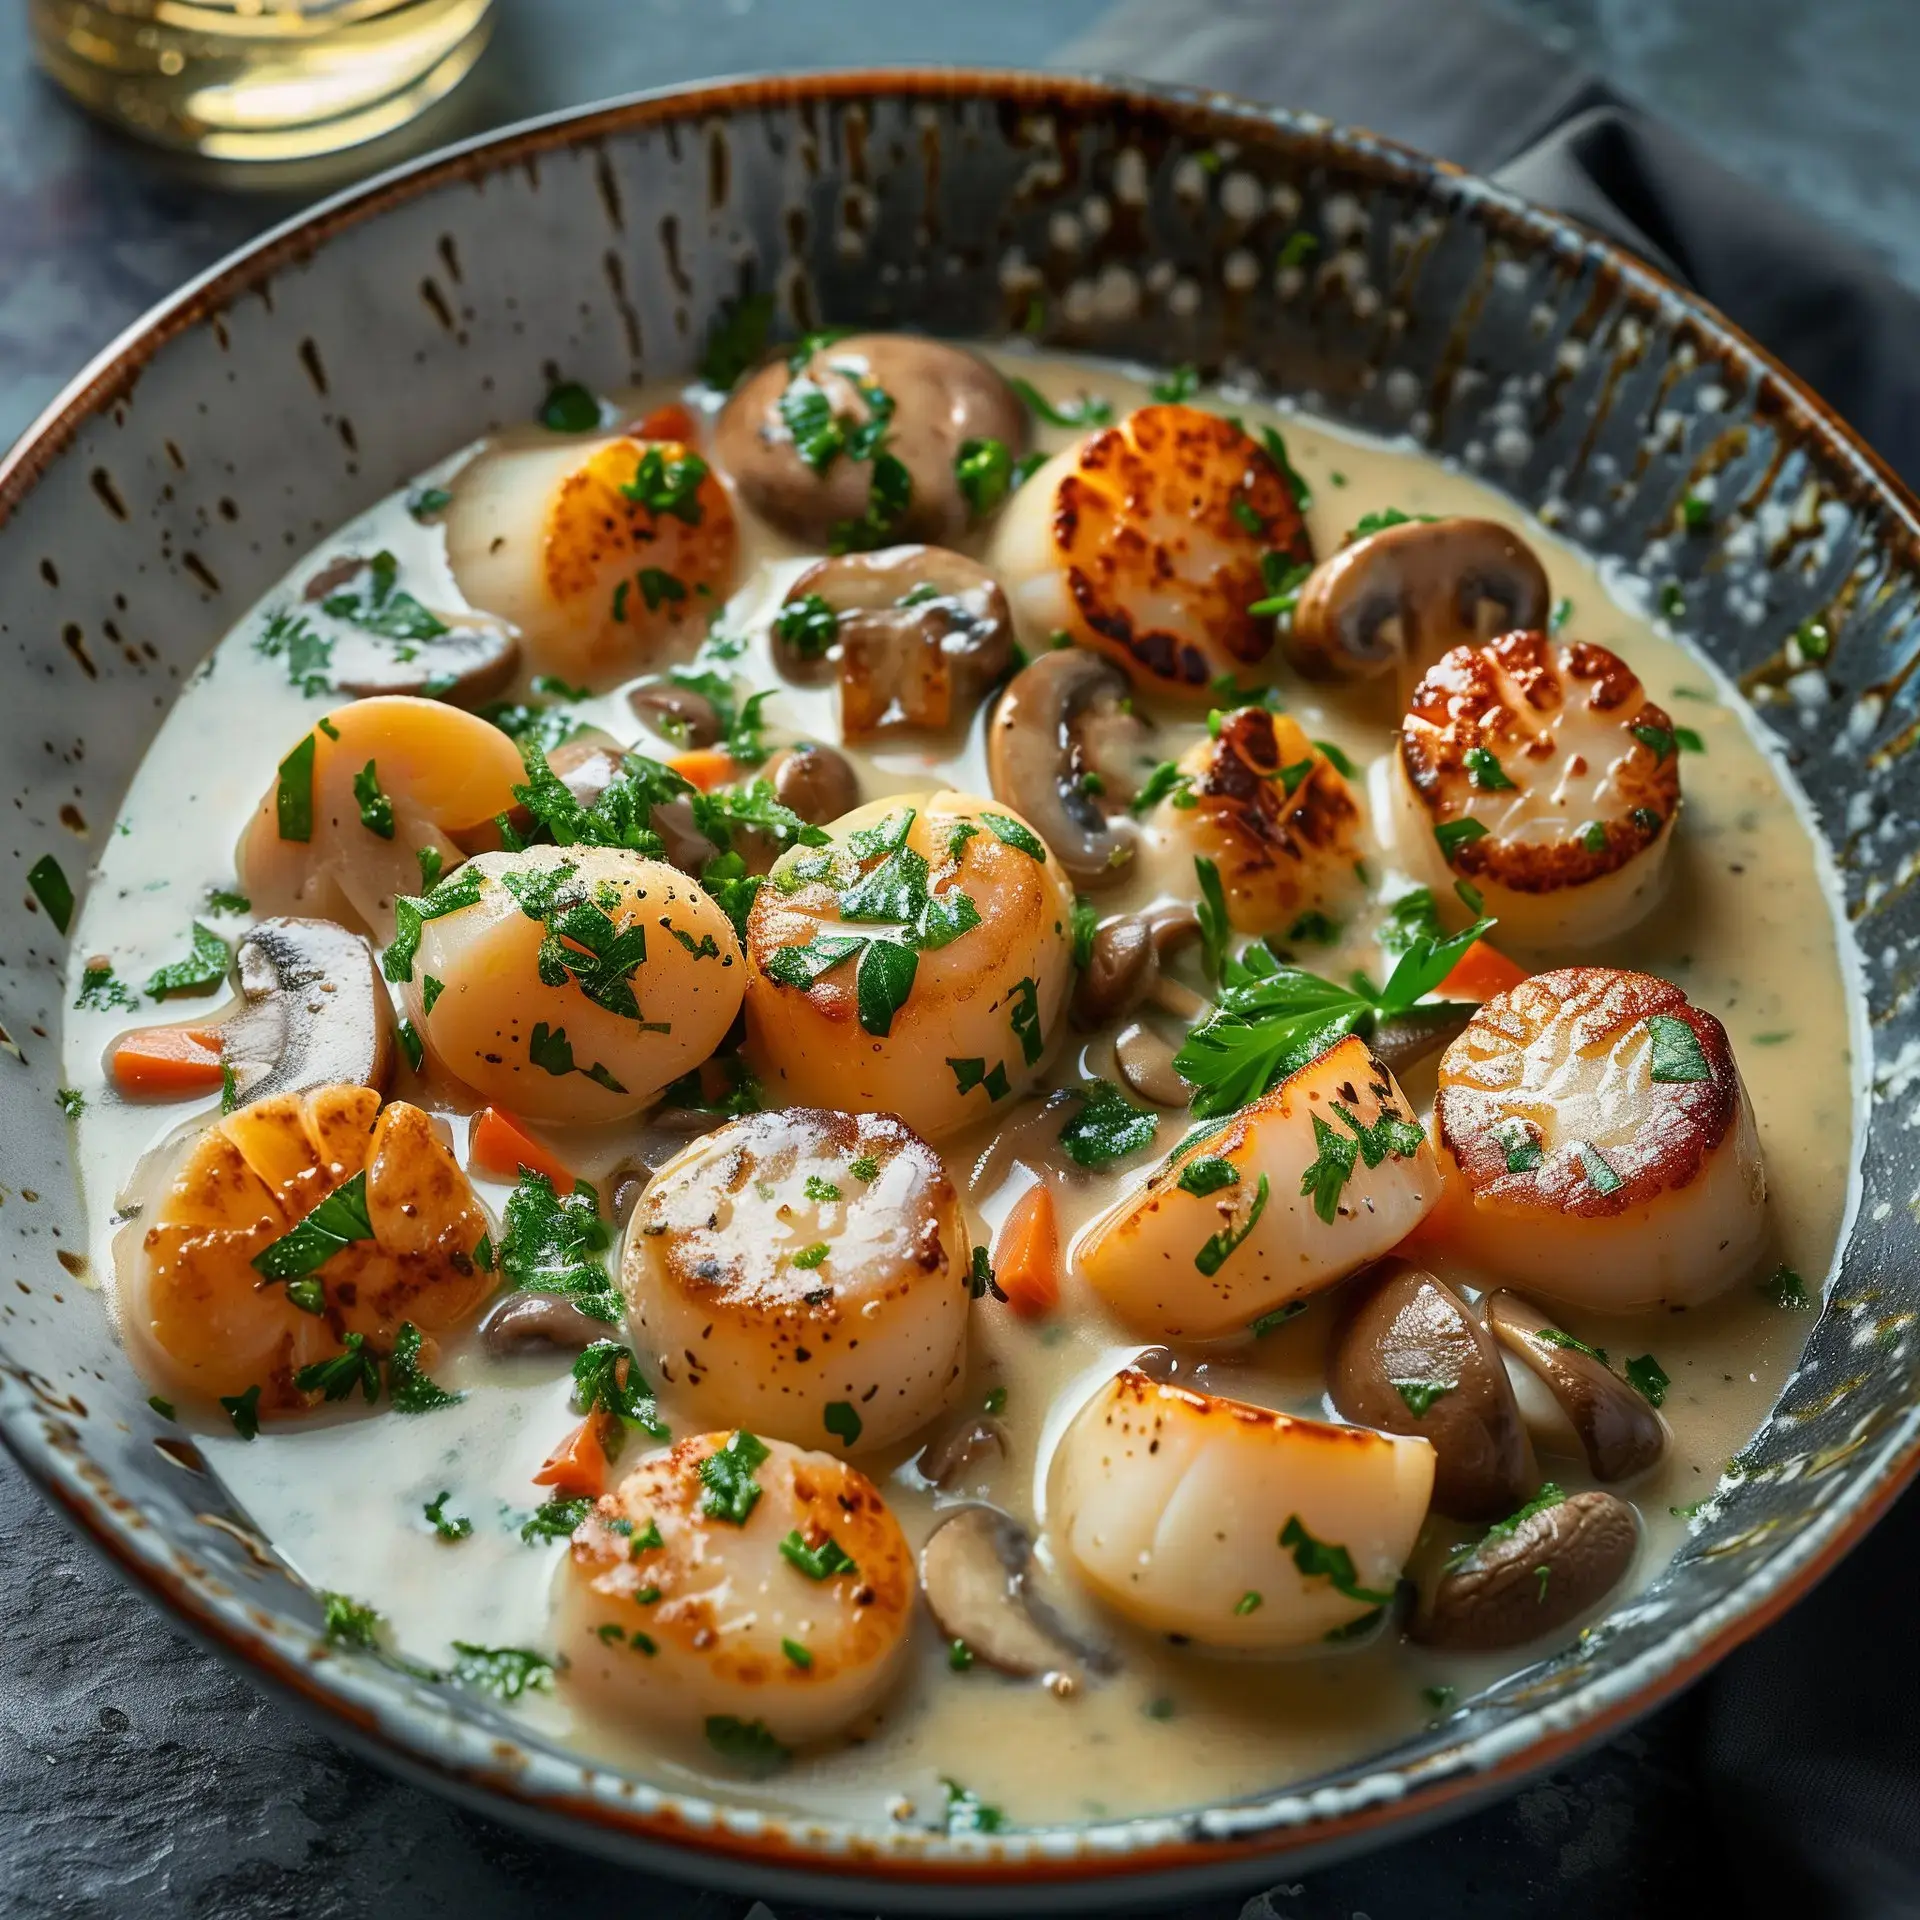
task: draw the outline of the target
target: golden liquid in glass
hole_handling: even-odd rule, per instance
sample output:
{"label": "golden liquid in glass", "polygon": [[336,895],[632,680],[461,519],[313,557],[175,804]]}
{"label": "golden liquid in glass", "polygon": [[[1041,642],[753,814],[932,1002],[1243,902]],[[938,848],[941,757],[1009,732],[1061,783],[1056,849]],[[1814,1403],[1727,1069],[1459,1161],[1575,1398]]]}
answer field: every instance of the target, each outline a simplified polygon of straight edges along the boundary
{"label": "golden liquid in glass", "polygon": [[493,0],[29,0],[38,57],[49,73],[85,106],[142,137],[221,159],[296,159],[338,151],[403,126],[457,85],[477,59],[488,37]]}

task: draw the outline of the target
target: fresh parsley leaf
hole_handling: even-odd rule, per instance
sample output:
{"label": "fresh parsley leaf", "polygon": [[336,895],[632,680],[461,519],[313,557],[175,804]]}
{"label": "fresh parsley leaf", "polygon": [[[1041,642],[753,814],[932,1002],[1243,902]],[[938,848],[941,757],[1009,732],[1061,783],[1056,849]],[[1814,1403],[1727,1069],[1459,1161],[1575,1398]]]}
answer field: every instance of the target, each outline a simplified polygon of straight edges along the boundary
{"label": "fresh parsley leaf", "polygon": [[1324,1222],[1330,1224],[1336,1219],[1340,1196],[1357,1163],[1359,1147],[1356,1138],[1333,1127],[1317,1113],[1311,1116],[1317,1158],[1302,1173],[1300,1185],[1302,1196],[1311,1196],[1315,1213]]}
{"label": "fresh parsley leaf", "polygon": [[979,816],[980,820],[1001,843],[1044,863],[1047,853],[1043,842],[1024,823],[1005,815],[989,810],[983,810]]}
{"label": "fresh parsley leaf", "polygon": [[1290,1516],[1279,1536],[1280,1547],[1291,1550],[1297,1570],[1305,1578],[1326,1577],[1337,1592],[1347,1598],[1380,1607],[1390,1604],[1394,1596],[1391,1590],[1385,1592],[1367,1589],[1358,1584],[1357,1571],[1349,1551],[1342,1545],[1320,1542],[1309,1533],[1297,1515]]}
{"label": "fresh parsley leaf", "polygon": [[1164,760],[1154,767],[1129,804],[1129,810],[1136,816],[1142,815],[1161,800],[1172,797],[1176,805],[1180,804],[1181,797],[1190,795],[1191,780],[1173,760]]}
{"label": "fresh parsley leaf", "polygon": [[1608,1359],[1607,1350],[1596,1347],[1561,1329],[1553,1327],[1545,1327],[1533,1331],[1531,1337],[1555,1348],[1583,1353],[1606,1366]]}
{"label": "fresh parsley leaf", "polygon": [[1464,759],[1471,783],[1482,791],[1515,790],[1515,784],[1505,773],[1497,757],[1490,749],[1475,745],[1466,751]]}
{"label": "fresh parsley leaf", "polygon": [[422,1414],[458,1404],[465,1394],[443,1390],[420,1369],[419,1360],[423,1339],[420,1329],[410,1321],[401,1323],[386,1365],[390,1401],[395,1411],[405,1414]]}
{"label": "fresh parsley leaf", "polygon": [[857,1410],[850,1402],[836,1401],[826,1404],[823,1415],[823,1423],[827,1432],[840,1440],[849,1448],[857,1444],[863,1430],[863,1422]]}
{"label": "fresh parsley leaf", "polygon": [[1804,1310],[1811,1304],[1804,1282],[1796,1271],[1784,1264],[1777,1267],[1767,1279],[1760,1283],[1762,1291],[1768,1294],[1776,1306],[1786,1310]]}
{"label": "fresh parsley leaf", "polygon": [[1394,1378],[1390,1382],[1415,1419],[1423,1418],[1437,1400],[1456,1389],[1458,1383],[1414,1378],[1404,1379]]}
{"label": "fresh parsley leaf", "polygon": [[112,965],[101,963],[87,966],[83,971],[80,988],[74,1004],[76,1009],[98,1011],[130,1009],[137,1005],[137,997],[118,979]]}
{"label": "fresh parsley leaf", "polygon": [[818,1582],[843,1574],[857,1574],[857,1565],[838,1543],[829,1536],[816,1546],[809,1546],[798,1529],[789,1532],[780,1543],[779,1551],[786,1560],[809,1579]]}
{"label": "fresh parsley leaf", "polygon": [[1206,856],[1194,856],[1194,865],[1199,894],[1195,910],[1201,934],[1204,968],[1209,978],[1218,981],[1222,978],[1231,931],[1222,885],[1216,863]]}
{"label": "fresh parsley leaf", "polygon": [[481,898],[483,877],[478,871],[461,869],[431,889],[427,895],[417,897],[401,896],[395,900],[395,935],[382,956],[383,977],[396,985],[410,981],[425,922],[476,906]]}
{"label": "fresh parsley leaf", "polygon": [[1652,1040],[1651,1080],[1661,1084],[1683,1084],[1709,1081],[1712,1076],[1695,1030],[1687,1021],[1671,1015],[1653,1015],[1646,1021]]}
{"label": "fresh parsley leaf", "polygon": [[1450,864],[1459,848],[1487,835],[1489,830],[1478,820],[1469,815],[1457,819],[1436,823],[1433,828],[1433,836],[1443,858]]}
{"label": "fresh parsley leaf", "polygon": [[1083,394],[1076,399],[1062,403],[1052,402],[1025,378],[1013,377],[1009,383],[1032,413],[1050,425],[1072,428],[1109,425],[1114,417],[1111,405],[1103,399]]}
{"label": "fresh parsley leaf", "polygon": [[398,563],[392,553],[383,551],[375,555],[356,579],[366,584],[329,595],[321,602],[323,612],[387,639],[408,642],[424,642],[444,636],[450,628],[409,593],[397,588]]}
{"label": "fresh parsley leaf", "polygon": [[1312,506],[1312,494],[1309,485],[1292,464],[1284,438],[1277,428],[1267,424],[1261,431],[1261,440],[1267,455],[1287,483],[1300,510],[1304,512]]}
{"label": "fresh parsley leaf", "polygon": [[1624,1371],[1629,1384],[1657,1409],[1663,1404],[1671,1380],[1653,1355],[1647,1354],[1630,1358],[1625,1362]]}
{"label": "fresh parsley leaf", "polygon": [[1188,400],[1199,387],[1199,373],[1191,363],[1182,363],[1150,387],[1151,399],[1162,404],[1181,404]]}
{"label": "fresh parsley leaf", "polygon": [[810,593],[783,603],[774,621],[774,630],[801,660],[822,659],[838,639],[839,617],[833,606],[820,594]]}
{"label": "fresh parsley leaf", "polygon": [[1091,961],[1099,920],[1098,910],[1085,896],[1076,894],[1071,914],[1070,928],[1073,965],[1077,970],[1084,971]]}
{"label": "fresh parsley leaf", "polygon": [[343,1593],[323,1590],[318,1596],[322,1603],[323,1630],[330,1641],[364,1650],[376,1650],[381,1616],[374,1608]]}
{"label": "fresh parsley leaf", "polygon": [[364,1336],[355,1330],[344,1335],[342,1353],[300,1369],[294,1375],[293,1385],[302,1393],[320,1392],[328,1403],[346,1400],[357,1387],[368,1404],[376,1403],[380,1389],[380,1374],[377,1359],[366,1347]]}
{"label": "fresh parsley leaf", "polygon": [[956,481],[974,519],[985,519],[1006,499],[1012,485],[1013,457],[1006,443],[996,438],[970,438],[962,442],[955,460]]}
{"label": "fresh parsley leaf", "polygon": [[487,1692],[509,1704],[531,1690],[551,1691],[554,1668],[551,1659],[530,1649],[510,1647],[492,1648],[455,1640],[451,1679],[465,1689]]}
{"label": "fresh parsley leaf", "polygon": [[225,982],[231,961],[231,950],[226,940],[200,923],[193,921],[191,950],[186,958],[158,969],[147,979],[146,992],[157,999],[172,995],[196,995],[212,991]]}
{"label": "fresh parsley leaf", "polygon": [[1062,1127],[1058,1136],[1061,1147],[1079,1166],[1097,1170],[1150,1146],[1158,1132],[1157,1116],[1132,1104],[1112,1082],[1096,1078],[1075,1091],[1081,1102]]}
{"label": "fresh parsley leaf", "polygon": [[[258,1436],[259,1428],[259,1402],[262,1390],[258,1384],[252,1384],[237,1396],[219,1396],[219,1404],[228,1415],[232,1425],[239,1438],[249,1442]],[[296,1386],[300,1379],[296,1374]]]}
{"label": "fresh parsley leaf", "polygon": [[769,1450],[756,1436],[742,1429],[733,1432],[723,1446],[700,1461],[699,1476],[706,1490],[700,1507],[703,1515],[743,1526],[763,1493],[754,1475],[769,1456]]}
{"label": "fresh parsley leaf", "polygon": [[353,777],[352,788],[363,827],[380,838],[390,841],[395,837],[396,823],[392,802],[382,789],[379,781],[376,762],[370,759],[364,768]]}
{"label": "fresh parsley leaf", "polygon": [[445,1505],[451,1497],[451,1489],[443,1489],[430,1501],[424,1504],[422,1512],[442,1540],[457,1542],[470,1536],[473,1531],[473,1523],[470,1517],[447,1514]]}
{"label": "fresh parsley leaf", "polygon": [[655,518],[673,517],[692,527],[701,525],[704,512],[698,491],[710,472],[706,461],[692,451],[670,460],[661,445],[648,445],[640,455],[633,480],[622,485],[621,493]]}
{"label": "fresh parsley leaf", "polygon": [[669,1429],[660,1416],[656,1400],[630,1349],[611,1340],[599,1340],[586,1347],[574,1361],[572,1403],[575,1410],[587,1415],[604,1413],[627,1425],[638,1426],[654,1438],[663,1441],[671,1437]]}
{"label": "fresh parsley leaf", "polygon": [[289,683],[309,699],[333,691],[332,672],[333,640],[319,632],[306,616],[281,608],[268,613],[253,649],[267,659],[284,659]]}
{"label": "fresh parsley leaf", "polygon": [[612,1093],[623,1094],[627,1090],[603,1063],[595,1062],[584,1067],[576,1062],[571,1042],[564,1028],[553,1028],[543,1021],[535,1024],[529,1040],[528,1053],[529,1063],[557,1078],[577,1073]]}
{"label": "fresh parsley leaf", "polygon": [[1264,1211],[1270,1196],[1269,1177],[1263,1172],[1259,1175],[1250,1206],[1244,1218],[1221,1228],[1208,1238],[1196,1254],[1194,1265],[1202,1275],[1212,1277],[1253,1231]]}
{"label": "fresh parsley leaf", "polygon": [[1588,1181],[1599,1194],[1608,1195],[1619,1190],[1624,1182],[1598,1149],[1585,1141],[1577,1144],[1577,1153]]}
{"label": "fresh parsley leaf", "polygon": [[364,1169],[332,1191],[289,1232],[255,1254],[250,1264],[269,1282],[295,1279],[318,1271],[326,1262],[352,1242],[374,1239],[366,1193],[367,1176]]}
{"label": "fresh parsley leaf", "polygon": [[515,1191],[507,1200],[497,1258],[501,1272],[514,1287],[563,1294],[582,1311],[607,1323],[617,1323],[625,1307],[608,1273],[604,1257],[612,1242],[611,1230],[599,1211],[597,1190],[581,1181],[568,1196],[559,1196],[547,1175],[522,1169]]}
{"label": "fresh parsley leaf", "polygon": [[733,1715],[713,1715],[705,1720],[705,1734],[709,1745],[721,1758],[754,1773],[767,1773],[785,1765],[791,1758],[790,1752],[760,1720],[744,1721]]}
{"label": "fresh parsley leaf", "polygon": [[582,1496],[575,1498],[550,1498],[520,1527],[519,1538],[526,1544],[537,1544],[569,1538],[593,1509],[595,1502],[590,1498]]}
{"label": "fresh parsley leaf", "polygon": [[1001,1809],[980,1800],[976,1794],[950,1778],[942,1782],[946,1794],[945,1831],[949,1836],[968,1833],[993,1833],[1003,1830],[1004,1815]]}
{"label": "fresh parsley leaf", "polygon": [[1232,1161],[1219,1157],[1202,1155],[1188,1161],[1183,1167],[1176,1183],[1181,1190],[1196,1196],[1203,1197],[1222,1188],[1238,1184],[1240,1179],[1239,1169]]}

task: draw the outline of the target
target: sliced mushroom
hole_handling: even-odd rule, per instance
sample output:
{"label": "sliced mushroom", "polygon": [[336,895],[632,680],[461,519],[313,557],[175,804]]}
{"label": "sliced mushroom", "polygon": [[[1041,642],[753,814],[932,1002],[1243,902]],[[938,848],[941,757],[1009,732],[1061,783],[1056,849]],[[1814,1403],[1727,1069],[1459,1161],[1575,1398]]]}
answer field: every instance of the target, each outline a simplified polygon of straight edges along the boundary
{"label": "sliced mushroom", "polygon": [[1071,1010],[1076,1025],[1092,1032],[1125,1017],[1151,999],[1177,1014],[1190,1014],[1199,997],[1162,976],[1164,957],[1199,935],[1199,922],[1191,907],[1176,905],[1111,917],[1097,927],[1089,960],[1079,982]]}
{"label": "sliced mushroom", "polygon": [[1317,567],[1300,591],[1287,642],[1295,666],[1315,677],[1356,679],[1378,677],[1398,667],[1407,688],[1448,649],[1511,631],[1546,627],[1550,604],[1550,585],[1538,559],[1519,537],[1498,522],[1462,517],[1403,522],[1356,540]]}
{"label": "sliced mushroom", "polygon": [[1531,1445],[1498,1347],[1461,1298],[1435,1276],[1404,1260],[1389,1257],[1349,1287],[1346,1310],[1328,1356],[1328,1388],[1340,1415],[1357,1425],[1425,1438],[1435,1447],[1434,1503],[1439,1510],[1460,1519],[1483,1520],[1513,1511],[1537,1481]]}
{"label": "sliced mushroom", "polygon": [[703,748],[715,744],[722,732],[718,713],[711,699],[696,689],[665,680],[645,682],[628,693],[630,710],[653,732],[684,747]]}
{"label": "sliced mushroom", "polygon": [[478,1326],[487,1352],[503,1357],[533,1346],[549,1346],[579,1352],[608,1333],[605,1324],[581,1312],[567,1296],[537,1291],[514,1291],[502,1297],[485,1313]]}
{"label": "sliced mushroom", "polygon": [[[741,382],[721,413],[714,435],[714,459],[757,515],[818,551],[851,528],[872,529],[875,511],[888,512],[874,497],[875,461],[845,450],[846,436],[874,420],[873,392],[885,395],[884,451],[905,468],[909,484],[905,504],[883,521],[884,538],[951,542],[967,529],[972,512],[956,475],[956,457],[967,440],[996,439],[1016,455],[1024,449],[1029,425],[1026,410],[1006,380],[984,361],[954,345],[909,335],[855,334],[775,359]],[[794,437],[796,419],[814,423],[804,459]]]}
{"label": "sliced mushroom", "polygon": [[1454,1558],[1423,1597],[1410,1628],[1412,1638],[1426,1645],[1464,1651],[1498,1651],[1518,1646],[1561,1628],[1599,1604],[1627,1576],[1637,1548],[1638,1528],[1633,1508],[1610,1493],[1596,1490],[1576,1493],[1521,1518],[1507,1529],[1496,1528],[1464,1557]]}
{"label": "sliced mushroom", "polygon": [[937,547],[909,545],[821,560],[798,576],[787,594],[787,606],[818,598],[836,615],[836,636],[824,655],[802,651],[775,626],[775,657],[791,678],[814,679],[819,659],[837,668],[842,733],[850,742],[896,726],[941,731],[967,716],[1013,662],[1013,628],[1006,596],[992,575],[971,558]]}
{"label": "sliced mushroom", "polygon": [[982,1416],[963,1420],[927,1444],[914,1464],[923,1478],[949,1492],[969,1469],[993,1456],[1004,1459],[1009,1449],[1004,1427],[993,1419]]}
{"label": "sliced mushroom", "polygon": [[1193,1091],[1174,1068],[1176,1049],[1163,1035],[1141,1022],[1131,1022],[1115,1037],[1114,1048],[1116,1063],[1122,1079],[1136,1093],[1160,1106],[1177,1109],[1189,1105]]}
{"label": "sliced mushroom", "polygon": [[471,708],[502,693],[517,673],[521,653],[515,628],[491,614],[471,610],[435,612],[445,631],[428,639],[395,640],[328,613],[321,603],[353,581],[369,564],[359,555],[343,555],[326,565],[307,582],[304,593],[309,606],[303,617],[320,629],[328,647],[325,671],[335,689],[358,698],[387,694],[432,697]]}
{"label": "sliced mushroom", "polygon": [[242,938],[236,955],[240,997],[222,1011],[188,1029],[174,1029],[231,1072],[231,1099],[243,1104],[273,1094],[300,1093],[322,1086],[348,1084],[383,1089],[392,1076],[392,1005],[366,939],[329,920],[274,917],[258,924]]}
{"label": "sliced mushroom", "polygon": [[1376,1023],[1370,1043],[1375,1056],[1399,1078],[1421,1061],[1443,1050],[1468,1026],[1478,1009],[1474,1004],[1445,1002],[1429,1006],[1417,1005]]}
{"label": "sliced mushroom", "polygon": [[921,1585],[931,1611],[945,1637],[963,1642],[977,1658],[1009,1674],[1030,1675],[1087,1667],[1106,1671],[1110,1657],[1077,1641],[1031,1588],[1032,1538],[1013,1518],[988,1505],[958,1507],[932,1531],[920,1553]]}
{"label": "sliced mushroom", "polygon": [[1488,1327],[1501,1346],[1524,1363],[1545,1384],[1578,1436],[1594,1475],[1605,1482],[1619,1482],[1644,1472],[1659,1460],[1667,1444],[1664,1425],[1644,1398],[1614,1374],[1600,1357],[1571,1340],[1545,1313],[1521,1295],[1504,1289],[1491,1293],[1481,1306]]}
{"label": "sliced mushroom", "polygon": [[771,781],[776,799],[811,824],[826,825],[859,806],[861,798],[858,776],[849,761],[831,747],[804,741],[779,750],[766,765],[765,776]]}
{"label": "sliced mushroom", "polygon": [[1093,888],[1114,882],[1130,864],[1137,842],[1136,829],[1127,814],[1110,815],[1105,801],[1125,802],[1135,791],[1147,726],[1131,712],[1131,682],[1113,662],[1079,648],[1062,648],[1033,660],[1007,685],[993,716],[988,737],[989,772],[994,793],[1032,822],[1077,884]]}

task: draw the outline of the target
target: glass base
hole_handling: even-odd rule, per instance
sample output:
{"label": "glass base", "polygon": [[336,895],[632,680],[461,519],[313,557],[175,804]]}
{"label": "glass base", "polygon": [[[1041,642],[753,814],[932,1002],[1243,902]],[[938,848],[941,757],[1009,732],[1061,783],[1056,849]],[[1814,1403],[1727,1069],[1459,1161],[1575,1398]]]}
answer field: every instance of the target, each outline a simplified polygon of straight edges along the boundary
{"label": "glass base", "polygon": [[44,69],[86,108],[139,137],[220,160],[261,161],[305,159],[353,147],[404,126],[455,88],[476,63],[491,33],[492,0],[222,0],[30,0],[36,48]]}

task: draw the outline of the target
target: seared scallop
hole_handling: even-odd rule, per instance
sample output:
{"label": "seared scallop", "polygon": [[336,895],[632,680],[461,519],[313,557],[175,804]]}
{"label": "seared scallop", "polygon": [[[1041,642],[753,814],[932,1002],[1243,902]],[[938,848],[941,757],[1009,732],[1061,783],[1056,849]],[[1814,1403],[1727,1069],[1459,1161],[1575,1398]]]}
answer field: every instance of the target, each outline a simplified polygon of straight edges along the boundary
{"label": "seared scallop", "polygon": [[1229,919],[1237,929],[1254,934],[1286,930],[1302,912],[1332,902],[1355,887],[1354,864],[1361,856],[1359,805],[1346,779],[1292,718],[1257,706],[1226,714],[1218,734],[1196,742],[1179,764],[1187,783],[1163,804],[1155,819],[1178,847],[1214,861],[1221,880]]}
{"label": "seared scallop", "polygon": [[1680,801],[1677,740],[1667,713],[1647,699],[1638,678],[1614,653],[1589,642],[1560,646],[1531,630],[1448,652],[1416,687],[1393,761],[1397,846],[1413,871],[1443,887],[1460,878],[1478,889],[1510,947],[1575,951],[1614,936],[1639,921],[1656,902]]}
{"label": "seared scallop", "polygon": [[1486,1003],[1442,1058],[1434,1125],[1446,1192],[1428,1231],[1485,1273],[1557,1301],[1611,1313],[1694,1305],[1748,1278],[1762,1255],[1766,1234],[1766,1181],[1755,1122],[1724,1028],[1675,986],[1646,974],[1593,966],[1539,974]]}
{"label": "seared scallop", "polygon": [[242,888],[259,914],[330,919],[386,936],[393,926],[393,901],[420,889],[423,853],[438,870],[451,870],[477,838],[496,846],[492,822],[514,806],[513,787],[525,777],[520,755],[509,737],[483,719],[435,701],[405,696],[378,696],[338,707],[292,744],[242,837],[236,858]]}
{"label": "seared scallop", "polygon": [[618,848],[537,846],[521,852],[480,855],[423,903],[417,954],[389,946],[388,977],[406,980],[410,1017],[434,1059],[485,1099],[516,1113],[565,1123],[614,1120],[636,1112],[715,1052],[740,1008],[746,982],[737,935],[725,911],[694,881],[666,863]]}
{"label": "seared scallop", "polygon": [[449,563],[467,600],[519,627],[531,665],[573,679],[607,681],[692,649],[733,585],[739,533],[729,492],[691,444],[620,438],[504,443],[479,457],[459,475],[445,519]]}
{"label": "seared scallop", "polygon": [[795,849],[780,857],[754,903],[748,927],[747,1057],[772,1099],[863,1112],[896,1112],[924,1137],[937,1140],[1001,1108],[1038,1078],[1061,1035],[1072,981],[1071,886],[1039,836],[1018,815],[974,796],[945,792],[874,801],[833,824],[831,847]]}
{"label": "seared scallop", "polygon": [[1428,1141],[1400,1087],[1359,1038],[1348,1037],[1241,1111],[1216,1132],[1191,1142],[1087,1227],[1073,1253],[1076,1268],[1132,1330],[1148,1338],[1210,1340],[1242,1331],[1262,1316],[1332,1284],[1388,1251],[1417,1226],[1440,1196],[1440,1178]]}
{"label": "seared scallop", "polygon": [[1273,593],[1269,575],[1311,561],[1309,538],[1288,479],[1258,442],[1221,415],[1182,405],[1149,405],[1056,455],[1016,492],[995,529],[986,558],[1008,591],[1020,629],[1037,648],[1055,631],[1114,658],[1140,683],[1190,695],[1203,694],[1218,677],[1258,666],[1273,649],[1274,620],[1250,610]]}
{"label": "seared scallop", "polygon": [[1389,1603],[1425,1517],[1435,1469],[1428,1442],[1307,1419],[1153,1380],[1130,1368],[1117,1375],[1080,1411],[1062,1440],[1053,1471],[1048,1528],[1067,1565],[1110,1607],[1141,1626],[1216,1648],[1266,1652],[1311,1644],[1353,1626]]}
{"label": "seared scallop", "polygon": [[666,1728],[730,1747],[757,1725],[759,1751],[825,1740],[879,1704],[896,1679],[907,1648],[915,1598],[915,1567],[902,1531],[873,1483],[845,1461],[743,1431],[699,1434],[642,1460],[576,1530],[556,1596],[558,1643],[566,1656],[568,1681],[651,1728]]}
{"label": "seared scallop", "polygon": [[[357,1085],[269,1096],[226,1116],[161,1156],[137,1181],[144,1207],[115,1249],[123,1326],[151,1376],[171,1391],[238,1397],[258,1387],[258,1409],[304,1410],[319,1394],[294,1384],[296,1372],[366,1344],[372,1356],[389,1352],[404,1322],[430,1333],[459,1325],[476,1312],[495,1281],[474,1256],[490,1229],[462,1170],[425,1112]],[[276,1262],[267,1254],[326,1203],[309,1249]]]}
{"label": "seared scallop", "polygon": [[741,1117],[690,1144],[658,1170],[637,1205],[625,1244],[622,1279],[642,1357],[700,1422],[713,1427],[736,1423],[801,1444],[847,1452],[891,1446],[941,1412],[963,1369],[967,1334],[970,1248],[956,1193],[937,1154],[894,1117],[796,1108]]}

